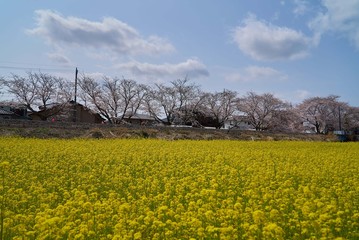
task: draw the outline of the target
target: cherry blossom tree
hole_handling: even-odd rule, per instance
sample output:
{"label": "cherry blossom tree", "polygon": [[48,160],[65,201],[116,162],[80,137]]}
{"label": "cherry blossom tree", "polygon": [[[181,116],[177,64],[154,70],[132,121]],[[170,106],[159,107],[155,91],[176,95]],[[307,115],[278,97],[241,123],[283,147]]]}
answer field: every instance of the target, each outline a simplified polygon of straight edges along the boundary
{"label": "cherry blossom tree", "polygon": [[264,130],[273,129],[277,127],[285,122],[288,124],[288,118],[290,115],[288,109],[290,105],[277,98],[273,94],[265,93],[260,95],[253,92],[248,92],[247,95],[240,99],[238,106],[238,110],[242,112],[246,115],[249,120],[250,124],[257,130]]}

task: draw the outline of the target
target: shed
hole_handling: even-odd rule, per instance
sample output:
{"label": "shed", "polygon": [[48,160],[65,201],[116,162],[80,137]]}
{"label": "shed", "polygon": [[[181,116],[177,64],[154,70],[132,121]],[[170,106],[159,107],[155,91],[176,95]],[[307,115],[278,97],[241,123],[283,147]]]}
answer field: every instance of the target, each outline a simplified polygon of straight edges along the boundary
{"label": "shed", "polygon": [[26,105],[22,104],[15,103],[11,102],[3,102],[1,103],[0,104],[0,119],[28,119],[27,109]]}
{"label": "shed", "polygon": [[123,119],[123,120],[129,123],[137,125],[152,125],[157,123],[157,120],[153,117],[149,115],[143,114],[137,114],[137,113],[132,115],[126,114]]}

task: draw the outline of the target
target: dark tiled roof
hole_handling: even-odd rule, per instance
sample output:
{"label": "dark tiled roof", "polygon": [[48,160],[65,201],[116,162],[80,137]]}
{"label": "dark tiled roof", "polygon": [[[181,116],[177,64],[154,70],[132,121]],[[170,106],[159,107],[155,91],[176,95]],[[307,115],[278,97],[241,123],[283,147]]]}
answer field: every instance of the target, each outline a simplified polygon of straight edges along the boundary
{"label": "dark tiled roof", "polygon": [[10,111],[5,110],[0,108],[0,115],[14,115],[14,113]]}
{"label": "dark tiled roof", "polygon": [[15,102],[10,102],[0,101],[0,106],[7,106],[17,108],[26,108],[26,105],[24,104],[19,103]]}
{"label": "dark tiled roof", "polygon": [[[131,116],[131,119],[146,120],[155,120],[155,118],[149,115],[143,114],[135,114]],[[130,117],[127,115],[126,114],[124,118],[127,119]]]}

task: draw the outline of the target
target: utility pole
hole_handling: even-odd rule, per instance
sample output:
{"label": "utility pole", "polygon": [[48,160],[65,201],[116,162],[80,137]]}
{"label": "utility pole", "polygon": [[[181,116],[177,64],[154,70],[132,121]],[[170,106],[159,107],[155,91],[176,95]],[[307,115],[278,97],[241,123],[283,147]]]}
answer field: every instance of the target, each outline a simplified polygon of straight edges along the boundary
{"label": "utility pole", "polygon": [[75,91],[74,95],[75,93],[74,99],[75,105],[77,102],[77,82],[78,70],[76,67],[75,74]]}
{"label": "utility pole", "polygon": [[73,121],[76,122],[77,122],[77,82],[78,70],[76,66],[75,73],[75,86],[74,101],[74,110]]}

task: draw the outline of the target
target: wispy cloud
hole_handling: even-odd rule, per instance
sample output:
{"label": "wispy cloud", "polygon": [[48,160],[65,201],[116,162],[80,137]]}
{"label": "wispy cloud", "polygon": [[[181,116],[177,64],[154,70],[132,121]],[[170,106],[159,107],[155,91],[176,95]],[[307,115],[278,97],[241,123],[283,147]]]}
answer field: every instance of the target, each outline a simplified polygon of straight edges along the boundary
{"label": "wispy cloud", "polygon": [[298,90],[295,92],[295,96],[300,100],[303,100],[309,97],[311,94],[309,91],[305,90],[300,89],[302,90]]}
{"label": "wispy cloud", "polygon": [[359,50],[359,0],[347,0],[343,1],[331,0],[323,0],[322,3],[325,10],[317,15],[317,17],[310,23],[310,27],[315,31],[319,39],[324,33],[329,32],[336,33],[349,39],[353,43],[357,50]]}
{"label": "wispy cloud", "polygon": [[60,53],[54,52],[53,53],[49,53],[47,54],[48,58],[55,62],[66,65],[69,65],[71,62],[66,56]]}
{"label": "wispy cloud", "polygon": [[226,76],[226,80],[228,81],[235,82],[245,82],[264,81],[271,81],[284,80],[288,78],[287,75],[279,71],[269,67],[251,66],[244,68],[243,70],[238,72],[232,73]]}
{"label": "wispy cloud", "polygon": [[301,32],[285,27],[281,27],[273,25],[264,21],[257,20],[255,16],[251,15],[243,21],[243,24],[235,29],[233,33],[233,39],[241,51],[256,60],[289,60],[302,58],[308,55],[308,51],[312,44],[312,40]]}
{"label": "wispy cloud", "polygon": [[26,31],[30,34],[42,37],[50,44],[56,47],[72,47],[87,48],[108,51],[116,54],[135,55],[145,55],[160,54],[174,51],[174,47],[165,39],[153,35],[145,38],[134,28],[123,22],[114,18],[108,17],[104,18],[101,22],[97,22],[75,17],[65,17],[58,13],[48,10],[39,10],[35,12],[36,14],[36,27]]}
{"label": "wispy cloud", "polygon": [[303,15],[309,11],[310,9],[310,5],[308,1],[304,0],[294,0],[295,7],[293,11],[293,13],[297,16]]}
{"label": "wispy cloud", "polygon": [[150,77],[161,78],[165,77],[180,78],[187,76],[190,78],[205,77],[209,76],[209,73],[205,65],[198,60],[194,59],[188,59],[187,61],[176,64],[170,64],[168,63],[162,64],[140,63],[142,62],[133,61],[126,63],[117,65],[116,67],[121,70],[129,72],[135,76],[144,77]]}

